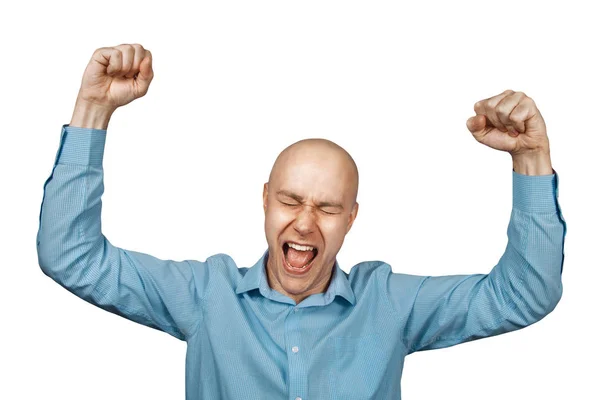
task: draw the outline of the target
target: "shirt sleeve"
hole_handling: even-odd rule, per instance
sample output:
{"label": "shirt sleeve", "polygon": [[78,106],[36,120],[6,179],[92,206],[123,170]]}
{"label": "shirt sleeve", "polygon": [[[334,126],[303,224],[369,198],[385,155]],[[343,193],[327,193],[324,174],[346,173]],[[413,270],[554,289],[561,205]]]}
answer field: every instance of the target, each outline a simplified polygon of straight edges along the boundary
{"label": "shirt sleeve", "polygon": [[389,272],[386,281],[386,290],[393,308],[403,323],[403,341],[410,353],[418,351],[442,348],[519,329],[541,320],[555,308],[562,295],[561,277],[564,259],[564,240],[567,228],[558,201],[558,174],[531,176],[519,174],[513,170],[513,205],[507,232],[508,242],[504,253],[495,267],[487,274],[436,276],[419,276]]}
{"label": "shirt sleeve", "polygon": [[44,192],[40,211],[37,244],[38,261],[43,272],[69,291],[88,302],[108,311],[150,327],[164,331],[183,341],[192,334],[201,320],[201,304],[209,276],[206,262],[163,260],[140,252],[122,249],[111,244],[101,231],[101,197],[104,191],[102,162],[107,130],[73,127],[66,124],[62,127],[59,147],[51,174],[44,184]]}

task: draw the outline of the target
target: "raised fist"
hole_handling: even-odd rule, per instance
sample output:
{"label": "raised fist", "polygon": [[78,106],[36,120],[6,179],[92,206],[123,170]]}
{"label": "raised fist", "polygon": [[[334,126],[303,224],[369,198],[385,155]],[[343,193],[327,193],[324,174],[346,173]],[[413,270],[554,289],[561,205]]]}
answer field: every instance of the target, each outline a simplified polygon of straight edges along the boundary
{"label": "raised fist", "polygon": [[467,120],[467,127],[478,142],[495,149],[508,152],[513,156],[519,156],[529,154],[533,152],[549,152],[549,142],[546,131],[546,126],[543,118],[534,101],[522,92],[507,90],[499,95],[479,101],[474,106],[475,115]]}
{"label": "raised fist", "polygon": [[145,95],[153,78],[152,59],[151,52],[139,44],[122,44],[114,47],[103,47],[95,50],[83,76],[80,90],[78,96],[78,100],[103,108],[111,112],[117,108]]}

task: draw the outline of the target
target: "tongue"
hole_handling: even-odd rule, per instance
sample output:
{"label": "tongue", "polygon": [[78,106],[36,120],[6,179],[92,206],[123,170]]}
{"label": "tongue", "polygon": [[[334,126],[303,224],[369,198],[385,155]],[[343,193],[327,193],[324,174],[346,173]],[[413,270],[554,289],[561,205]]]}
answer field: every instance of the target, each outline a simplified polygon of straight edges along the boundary
{"label": "tongue", "polygon": [[314,256],[313,251],[301,251],[294,249],[290,247],[287,252],[287,260],[290,265],[296,268],[300,268],[310,262]]}

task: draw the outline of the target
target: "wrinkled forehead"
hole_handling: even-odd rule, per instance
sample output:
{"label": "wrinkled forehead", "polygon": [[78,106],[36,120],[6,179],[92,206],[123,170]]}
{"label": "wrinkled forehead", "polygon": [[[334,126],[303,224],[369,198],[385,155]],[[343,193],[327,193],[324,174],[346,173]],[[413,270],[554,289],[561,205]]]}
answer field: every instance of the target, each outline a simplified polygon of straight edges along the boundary
{"label": "wrinkled forehead", "polygon": [[353,162],[344,152],[324,146],[303,146],[282,153],[274,164],[270,179],[270,184],[276,190],[283,190],[292,191],[303,197],[326,201],[336,200],[340,202],[350,201],[355,199],[357,188],[357,179]]}

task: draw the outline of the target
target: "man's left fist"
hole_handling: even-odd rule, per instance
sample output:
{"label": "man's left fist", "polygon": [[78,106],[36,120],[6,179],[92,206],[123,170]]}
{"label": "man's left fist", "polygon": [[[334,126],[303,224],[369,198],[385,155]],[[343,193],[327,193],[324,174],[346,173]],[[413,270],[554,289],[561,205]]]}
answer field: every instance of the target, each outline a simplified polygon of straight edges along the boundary
{"label": "man's left fist", "polygon": [[545,123],[533,100],[522,92],[515,92],[511,90],[507,90],[498,95],[475,103],[474,108],[476,115],[467,120],[467,127],[478,142],[495,149],[508,152],[513,156],[519,156],[540,151],[549,153],[549,141],[547,136]]}

